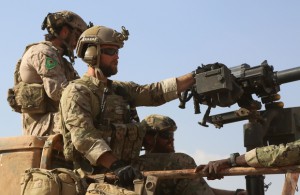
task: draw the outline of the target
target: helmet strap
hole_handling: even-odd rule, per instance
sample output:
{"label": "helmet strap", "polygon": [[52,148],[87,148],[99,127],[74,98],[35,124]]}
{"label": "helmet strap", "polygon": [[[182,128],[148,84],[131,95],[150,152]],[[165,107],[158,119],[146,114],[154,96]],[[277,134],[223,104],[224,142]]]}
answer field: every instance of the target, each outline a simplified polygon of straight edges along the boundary
{"label": "helmet strap", "polygon": [[66,45],[67,51],[66,50],[67,54],[66,54],[69,58],[70,62],[74,65],[75,61],[75,58],[74,53],[66,43],[63,43]]}
{"label": "helmet strap", "polygon": [[98,66],[91,66],[94,68],[95,72],[95,76],[98,80],[105,81],[106,79],[106,78],[101,70]]}
{"label": "helmet strap", "polygon": [[69,57],[70,62],[74,65],[75,61],[75,58],[73,50],[72,51],[69,45],[65,40],[58,36],[56,36],[63,44],[65,47],[65,55]]}

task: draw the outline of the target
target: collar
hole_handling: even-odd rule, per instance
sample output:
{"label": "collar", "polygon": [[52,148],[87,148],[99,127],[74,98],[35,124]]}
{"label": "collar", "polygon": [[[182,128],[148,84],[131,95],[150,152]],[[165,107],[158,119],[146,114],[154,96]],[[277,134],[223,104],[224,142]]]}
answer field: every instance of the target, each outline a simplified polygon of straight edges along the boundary
{"label": "collar", "polygon": [[94,84],[94,85],[99,87],[104,85],[105,87],[106,85],[106,83],[102,82],[104,81],[101,81],[95,77],[91,76],[86,73],[82,76],[82,80],[87,81],[88,81]]}

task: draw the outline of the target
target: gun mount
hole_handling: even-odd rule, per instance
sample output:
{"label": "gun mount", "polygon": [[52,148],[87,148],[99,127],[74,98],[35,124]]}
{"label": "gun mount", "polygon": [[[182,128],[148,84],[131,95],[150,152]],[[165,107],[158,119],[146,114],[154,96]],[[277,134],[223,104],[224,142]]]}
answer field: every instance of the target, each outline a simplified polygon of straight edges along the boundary
{"label": "gun mount", "polygon": [[[271,144],[277,144],[291,142],[300,138],[300,107],[284,108],[284,103],[280,101],[280,95],[277,93],[281,90],[279,85],[295,81],[300,80],[300,67],[275,72],[273,67],[265,61],[260,65],[252,67],[246,63],[235,67],[229,68],[225,64],[218,63],[203,65],[197,68],[194,72],[196,83],[192,88],[182,93],[180,99],[180,108],[185,108],[185,103],[193,97],[195,114],[200,114],[200,104],[205,105],[208,107],[203,117],[202,121],[197,123],[206,127],[208,122],[216,126],[214,127],[221,128],[225,124],[231,123],[248,119],[248,123],[244,124],[244,146],[247,152],[254,148]],[[246,185],[248,194],[253,195],[264,195],[264,176],[260,175],[254,176],[246,176]],[[220,107],[229,107],[236,104],[241,108],[235,111],[210,116],[211,108]],[[257,100],[252,98],[255,93]],[[265,109],[261,110],[264,104]]]}

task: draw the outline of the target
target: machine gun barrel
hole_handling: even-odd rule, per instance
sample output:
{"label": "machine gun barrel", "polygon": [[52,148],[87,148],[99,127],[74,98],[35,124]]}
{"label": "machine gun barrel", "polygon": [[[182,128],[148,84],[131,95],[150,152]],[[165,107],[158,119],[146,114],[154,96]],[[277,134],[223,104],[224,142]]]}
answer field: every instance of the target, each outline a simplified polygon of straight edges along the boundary
{"label": "machine gun barrel", "polygon": [[237,111],[233,111],[225,113],[214,115],[212,115],[207,118],[207,122],[215,125],[215,127],[219,128],[223,127],[224,124],[232,123],[248,119],[249,113],[247,112],[243,112],[246,114],[241,114],[239,113],[244,113],[239,110]]}
{"label": "machine gun barrel", "polygon": [[295,81],[300,80],[300,67],[294,67],[296,68],[286,69],[288,70],[279,71],[274,74],[276,78],[276,80],[279,85],[282,84]]}

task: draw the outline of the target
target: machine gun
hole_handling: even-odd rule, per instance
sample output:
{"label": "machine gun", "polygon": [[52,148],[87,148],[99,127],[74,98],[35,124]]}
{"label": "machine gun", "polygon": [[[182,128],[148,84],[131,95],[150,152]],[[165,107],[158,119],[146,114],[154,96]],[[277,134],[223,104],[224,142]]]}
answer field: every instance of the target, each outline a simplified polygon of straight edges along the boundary
{"label": "machine gun", "polygon": [[[225,124],[245,120],[250,121],[244,125],[244,145],[248,151],[254,148],[271,144],[287,143],[300,138],[300,107],[284,108],[284,104],[280,100],[279,90],[281,84],[292,82],[300,79],[300,67],[279,71],[274,71],[273,67],[265,61],[259,65],[252,67],[246,63],[235,67],[229,68],[225,64],[218,63],[203,65],[197,68],[194,72],[196,83],[191,89],[187,90],[181,94],[179,107],[184,108],[187,101],[193,98],[195,114],[200,113],[200,104],[208,106],[202,120],[199,124],[206,127],[208,123],[214,124],[216,128],[221,128]],[[256,176],[246,176],[246,185],[248,194],[264,195],[264,178],[261,174]],[[229,107],[236,104],[241,108],[235,111],[210,116],[211,108],[220,107]],[[253,99],[254,93],[257,97],[257,100]],[[262,111],[262,105],[266,107]]]}
{"label": "machine gun", "polygon": [[[286,83],[295,81],[300,79],[300,67],[290,69],[276,72],[271,65],[269,65],[266,60],[260,65],[251,68],[249,64],[243,64],[229,69],[226,65],[219,63],[204,65],[196,69],[195,74],[196,84],[190,89],[182,93],[180,98],[180,108],[185,108],[185,103],[193,97],[194,103],[195,114],[200,113],[200,104],[207,105],[208,108],[203,119],[199,124],[206,126],[206,121],[214,124],[218,127],[223,127],[221,121],[209,119],[208,117],[211,109],[217,106],[222,107],[228,107],[237,103],[239,107],[246,109],[250,111],[259,110],[262,108],[262,104],[264,104],[266,109],[278,107],[283,107],[283,103],[276,101],[280,99],[280,95],[276,93],[280,92],[280,85]],[[253,99],[251,94],[255,94],[259,98],[261,98],[261,102]],[[228,123],[234,121],[223,121]]]}

